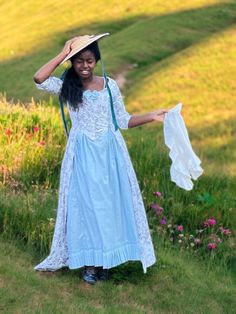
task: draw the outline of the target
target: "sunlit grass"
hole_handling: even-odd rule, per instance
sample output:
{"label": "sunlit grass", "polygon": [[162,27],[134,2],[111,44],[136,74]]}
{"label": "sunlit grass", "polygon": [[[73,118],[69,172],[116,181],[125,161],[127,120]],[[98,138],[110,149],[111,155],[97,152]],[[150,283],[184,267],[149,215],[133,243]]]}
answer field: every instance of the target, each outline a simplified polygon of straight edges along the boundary
{"label": "sunlit grass", "polygon": [[[13,8],[14,13],[11,17],[11,12],[3,18],[2,33],[4,37],[0,44],[0,57],[2,61],[0,65],[0,90],[7,93],[8,100],[12,97],[23,100],[30,100],[32,96],[38,99],[43,96],[34,88],[32,76],[39,67],[60,52],[66,40],[78,34],[110,32],[111,36],[100,42],[101,49],[109,74],[114,75],[130,65],[135,63],[152,67],[161,60],[168,59],[184,49],[210,37],[233,24],[235,13],[235,4],[225,1],[186,1],[182,3],[176,0],[176,6],[172,3],[151,1],[144,5],[141,1],[132,0],[131,2],[120,2],[112,1],[108,3],[93,1],[86,5],[86,10],[83,5],[79,6],[79,13],[67,3],[68,11],[64,9],[63,4],[55,6],[55,1],[42,2],[31,5],[27,4],[27,19],[20,5]],[[13,45],[11,38],[14,32],[18,33]],[[56,71],[56,75],[60,75],[64,69],[61,67]],[[7,36],[11,22],[11,36]],[[34,14],[30,15],[33,11],[37,12],[36,17]],[[100,9],[98,16],[96,8]],[[5,18],[10,21],[4,23]],[[20,21],[25,19],[27,23]],[[139,75],[139,69],[135,72]],[[4,57],[8,55],[10,59]],[[18,17],[14,18],[17,13]]]}
{"label": "sunlit grass", "polygon": [[[44,2],[28,0],[27,2],[23,2],[14,0],[0,2],[1,31],[0,54],[0,59],[5,60],[12,59],[16,56],[21,56],[39,49],[41,45],[45,46],[51,43],[50,38],[52,36],[57,44],[63,39],[66,39],[69,34],[81,29],[84,30],[89,29],[93,23],[104,23],[112,18],[113,22],[119,21],[121,16],[124,19],[141,15],[145,16],[169,13],[187,9],[198,8],[207,5],[211,5],[224,2],[215,0],[197,0],[193,1],[189,0],[183,2],[177,1],[168,2],[151,0],[143,6],[143,1],[137,0],[132,0],[128,2],[123,0],[118,1],[112,0],[108,2],[101,0],[97,1],[93,0],[89,1],[85,6],[83,1],[61,0],[59,6],[57,1],[53,0],[48,0]],[[56,39],[60,32],[60,38]]]}

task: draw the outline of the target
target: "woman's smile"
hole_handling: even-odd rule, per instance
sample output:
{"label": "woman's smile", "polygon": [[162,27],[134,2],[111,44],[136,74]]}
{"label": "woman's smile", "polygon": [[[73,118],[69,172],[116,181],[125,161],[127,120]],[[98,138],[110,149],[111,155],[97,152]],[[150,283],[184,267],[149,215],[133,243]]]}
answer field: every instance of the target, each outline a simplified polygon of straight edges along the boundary
{"label": "woman's smile", "polygon": [[80,72],[83,74],[89,74],[91,72],[88,70],[81,70]]}

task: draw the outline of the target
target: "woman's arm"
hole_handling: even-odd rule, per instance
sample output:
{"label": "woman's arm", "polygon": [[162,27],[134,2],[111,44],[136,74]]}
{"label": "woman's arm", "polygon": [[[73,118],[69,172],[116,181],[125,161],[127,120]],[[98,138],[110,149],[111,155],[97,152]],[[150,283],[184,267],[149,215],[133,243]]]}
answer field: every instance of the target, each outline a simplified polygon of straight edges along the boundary
{"label": "woman's arm", "polygon": [[35,73],[33,78],[35,82],[35,83],[40,84],[44,82],[51,74],[63,60],[70,52],[71,50],[71,44],[79,37],[75,37],[72,39],[67,41],[61,52],[54,58],[44,65]]}
{"label": "woman's arm", "polygon": [[164,120],[165,114],[169,111],[166,109],[161,109],[149,113],[137,115],[132,115],[128,123],[128,128],[132,128],[140,125],[154,121],[156,121],[163,122]]}

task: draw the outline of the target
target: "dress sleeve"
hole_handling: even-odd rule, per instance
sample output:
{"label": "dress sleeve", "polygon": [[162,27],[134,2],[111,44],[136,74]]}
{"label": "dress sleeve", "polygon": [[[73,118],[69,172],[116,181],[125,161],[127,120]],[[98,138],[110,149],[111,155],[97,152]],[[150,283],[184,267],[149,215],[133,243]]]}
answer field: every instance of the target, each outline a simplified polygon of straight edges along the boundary
{"label": "dress sleeve", "polygon": [[131,115],[126,111],[122,96],[119,88],[117,84],[114,80],[109,79],[112,83],[112,94],[114,109],[117,122],[119,128],[124,129],[128,129],[128,124],[129,120],[131,117]]}
{"label": "dress sleeve", "polygon": [[53,94],[59,94],[62,87],[63,81],[60,79],[56,77],[48,77],[44,82],[40,84],[36,83],[35,84],[38,89],[46,91]]}

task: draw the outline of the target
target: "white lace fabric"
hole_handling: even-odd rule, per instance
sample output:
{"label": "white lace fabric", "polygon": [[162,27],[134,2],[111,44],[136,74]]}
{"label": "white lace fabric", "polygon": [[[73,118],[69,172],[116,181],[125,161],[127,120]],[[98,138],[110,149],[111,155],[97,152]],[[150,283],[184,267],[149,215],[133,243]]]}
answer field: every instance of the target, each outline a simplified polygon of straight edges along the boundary
{"label": "white lace fabric", "polygon": [[[77,132],[82,132],[94,141],[97,138],[110,127],[114,133],[117,141],[122,151],[126,166],[132,193],[133,208],[141,250],[141,261],[144,273],[147,273],[147,268],[155,263],[156,259],[145,210],[141,193],[136,176],[123,136],[119,130],[115,131],[115,128],[112,122],[109,97],[107,89],[105,87],[100,91],[85,91],[83,94],[83,102],[79,110],[73,110],[68,103],[67,105],[72,124],[62,163],[60,177],[59,196],[56,221],[52,244],[49,256],[33,269],[43,271],[55,271],[63,267],[68,267],[68,253],[66,241],[66,229],[67,201],[71,171],[72,171]],[[119,88],[113,79],[109,78],[109,84],[112,94],[114,109],[118,126],[122,129],[128,129],[128,123],[131,116],[126,110],[123,101]],[[62,86],[62,81],[58,78],[54,77],[50,77],[41,84],[36,84],[37,88],[44,90],[53,94],[59,94]]]}

